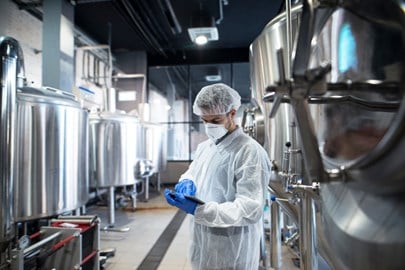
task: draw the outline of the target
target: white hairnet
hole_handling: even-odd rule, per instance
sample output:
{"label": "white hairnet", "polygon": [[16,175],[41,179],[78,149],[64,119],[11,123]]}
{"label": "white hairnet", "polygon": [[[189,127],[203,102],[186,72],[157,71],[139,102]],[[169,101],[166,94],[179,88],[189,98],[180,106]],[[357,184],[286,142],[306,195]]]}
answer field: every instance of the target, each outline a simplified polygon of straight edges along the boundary
{"label": "white hairnet", "polygon": [[203,87],[199,93],[198,93],[193,105],[193,113],[200,116],[205,115],[221,115],[227,113],[233,109],[237,110],[241,104],[241,98],[237,91],[236,91],[227,85],[222,83],[218,83]]}

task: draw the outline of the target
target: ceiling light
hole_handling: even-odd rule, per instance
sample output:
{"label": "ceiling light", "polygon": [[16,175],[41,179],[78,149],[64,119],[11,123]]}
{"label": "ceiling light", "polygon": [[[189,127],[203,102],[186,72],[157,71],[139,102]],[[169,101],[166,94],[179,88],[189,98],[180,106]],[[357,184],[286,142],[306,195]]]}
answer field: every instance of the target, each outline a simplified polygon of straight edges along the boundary
{"label": "ceiling light", "polygon": [[188,29],[188,33],[192,41],[197,44],[200,45],[206,44],[209,40],[210,41],[218,40],[218,30],[215,25],[215,21],[213,17],[201,12],[192,17],[192,21],[191,25]]}
{"label": "ceiling light", "polygon": [[[189,28],[188,31],[190,38],[194,43],[199,44],[199,45],[204,44],[210,41],[218,40],[218,31],[216,27],[197,27],[193,28]],[[198,43],[202,41],[205,41],[205,43]]]}
{"label": "ceiling light", "polygon": [[207,71],[205,76],[205,80],[209,82],[218,82],[222,80],[222,77],[220,71],[217,67],[209,67]]}
{"label": "ceiling light", "polygon": [[195,39],[195,43],[198,45],[203,45],[207,43],[208,42],[208,38],[204,35],[198,35]]}
{"label": "ceiling light", "polygon": [[221,75],[206,75],[205,78],[206,81],[211,82],[217,82],[221,81],[222,78]]}

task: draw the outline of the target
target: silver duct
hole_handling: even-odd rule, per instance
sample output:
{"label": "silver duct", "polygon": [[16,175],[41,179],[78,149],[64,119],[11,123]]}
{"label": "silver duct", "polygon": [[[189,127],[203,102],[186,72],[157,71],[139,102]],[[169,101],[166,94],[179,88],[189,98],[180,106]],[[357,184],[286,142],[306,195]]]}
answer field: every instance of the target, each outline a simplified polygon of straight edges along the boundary
{"label": "silver duct", "polygon": [[1,116],[0,121],[0,172],[1,176],[0,183],[0,199],[1,203],[0,214],[0,247],[2,253],[7,247],[8,243],[14,235],[13,218],[13,179],[15,136],[16,100],[16,88],[24,83],[24,69],[23,54],[18,42],[14,39],[9,37],[0,37],[0,51],[1,61],[0,70],[1,82],[0,105]]}

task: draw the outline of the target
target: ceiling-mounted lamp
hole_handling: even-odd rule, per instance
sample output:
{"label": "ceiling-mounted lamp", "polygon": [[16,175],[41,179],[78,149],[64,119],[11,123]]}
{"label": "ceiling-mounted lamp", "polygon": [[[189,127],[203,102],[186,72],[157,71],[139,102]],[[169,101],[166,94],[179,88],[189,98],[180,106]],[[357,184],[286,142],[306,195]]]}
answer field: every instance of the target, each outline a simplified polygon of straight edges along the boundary
{"label": "ceiling-mounted lamp", "polygon": [[217,68],[219,67],[211,67],[209,68],[208,68],[205,76],[205,80],[208,82],[218,82],[222,80],[222,77],[219,69]]}
{"label": "ceiling-mounted lamp", "polygon": [[219,39],[218,30],[216,26],[214,17],[208,15],[200,12],[192,17],[191,27],[188,28],[188,32],[191,40],[198,45],[203,45],[210,41],[214,41]]}

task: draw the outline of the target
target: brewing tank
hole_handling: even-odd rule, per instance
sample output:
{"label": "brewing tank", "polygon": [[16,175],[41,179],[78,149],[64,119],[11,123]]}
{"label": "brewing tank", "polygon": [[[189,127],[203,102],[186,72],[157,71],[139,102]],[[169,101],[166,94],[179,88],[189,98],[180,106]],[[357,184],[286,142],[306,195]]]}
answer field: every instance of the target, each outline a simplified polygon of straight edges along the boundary
{"label": "brewing tank", "polygon": [[91,114],[89,122],[90,128],[90,159],[91,187],[109,187],[131,185],[135,183],[137,173],[135,168],[143,167],[138,164],[143,161],[146,157],[142,126],[137,117],[116,112],[105,111],[105,112]]}
{"label": "brewing tank", "polygon": [[145,122],[142,124],[145,137],[146,159],[151,161],[153,166],[153,172],[156,173],[165,169],[166,169],[167,160],[166,143],[167,139],[166,138],[167,134],[164,126],[158,124]]}
{"label": "brewing tank", "polygon": [[[287,29],[285,12],[281,14],[268,23],[259,36],[250,46],[250,64],[252,88],[252,97],[257,103],[264,117],[264,147],[268,152],[270,157],[281,170],[283,152],[287,142],[292,142],[297,140],[292,133],[295,129],[293,113],[290,105],[286,103],[282,103],[278,112],[273,119],[268,117],[272,108],[273,103],[263,101],[267,88],[277,84],[280,77],[280,73],[277,63],[277,55],[276,53],[279,48],[284,48],[283,55],[284,63],[287,63],[287,38],[286,31]],[[291,19],[293,40],[296,40],[297,30],[299,26],[301,11],[302,7],[299,5],[292,9]],[[282,126],[287,128],[277,128]]]}
{"label": "brewing tank", "polygon": [[[394,2],[369,1],[365,2],[352,2],[343,8],[318,10],[319,18],[307,21],[315,23],[311,27],[320,31],[302,42],[310,40],[311,44],[295,44],[297,29],[305,38],[307,28],[293,12],[302,12],[293,8],[291,16],[292,21],[293,51],[291,56],[297,67],[302,63],[297,60],[304,50],[298,52],[296,48],[308,48],[308,64],[304,70],[315,70],[325,64],[330,64],[330,70],[320,83],[309,86],[308,100],[318,144],[314,150],[319,151],[325,168],[340,171],[339,179],[320,185],[320,198],[316,197],[320,216],[317,226],[322,226],[317,239],[326,243],[325,250],[319,242],[319,251],[331,259],[327,262],[336,269],[399,269],[404,263],[403,255],[405,246],[403,231],[405,222],[403,214],[405,204],[403,198],[404,180],[402,152],[405,144],[403,127],[405,111],[403,91],[404,83],[404,15]],[[265,30],[251,46],[251,71],[253,94],[267,116],[274,103],[263,103],[267,88],[277,86],[280,72],[277,63],[277,50],[285,47],[285,14],[282,14],[266,26]],[[281,141],[289,138],[288,132],[291,113],[282,108],[291,105],[282,103],[274,119],[268,120],[266,124],[266,140],[271,159],[282,160]],[[297,130],[303,136],[313,130]],[[292,78],[296,82],[296,71],[294,67]],[[319,86],[326,92],[317,92]],[[321,18],[329,13],[329,18]],[[293,99],[291,94],[286,101]]]}
{"label": "brewing tank", "polygon": [[50,216],[78,208],[86,203],[88,199],[88,112],[82,109],[75,96],[70,93],[47,87],[40,88],[26,87],[20,87],[17,92],[16,137],[16,145],[15,184],[14,188],[15,204],[15,211],[14,215],[17,221]]}

